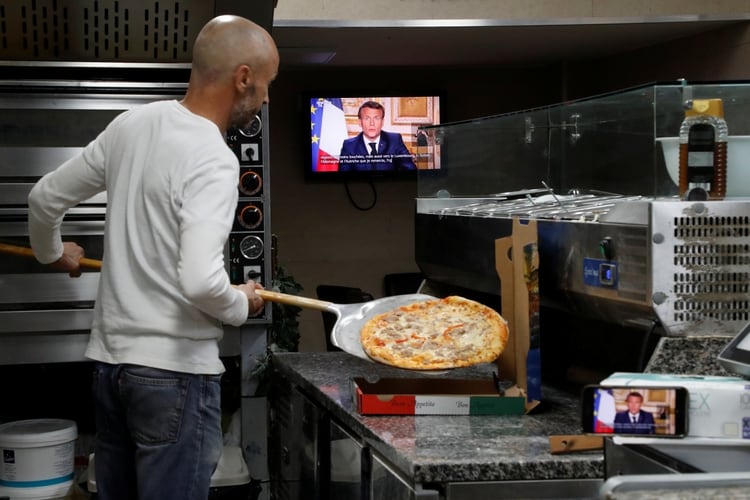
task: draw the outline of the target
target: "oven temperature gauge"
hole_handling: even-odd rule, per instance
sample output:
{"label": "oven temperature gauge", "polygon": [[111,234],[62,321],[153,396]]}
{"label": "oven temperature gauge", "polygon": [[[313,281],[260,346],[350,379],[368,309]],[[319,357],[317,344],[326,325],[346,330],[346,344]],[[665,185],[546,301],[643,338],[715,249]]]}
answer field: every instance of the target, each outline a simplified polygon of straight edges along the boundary
{"label": "oven temperature gauge", "polygon": [[258,258],[263,254],[264,244],[260,237],[253,235],[249,235],[242,239],[239,246],[241,254],[247,259],[254,260]]}
{"label": "oven temperature gauge", "polygon": [[246,137],[255,137],[261,132],[262,128],[262,124],[261,119],[259,115],[255,115],[249,124],[245,127],[239,128],[239,132]]}

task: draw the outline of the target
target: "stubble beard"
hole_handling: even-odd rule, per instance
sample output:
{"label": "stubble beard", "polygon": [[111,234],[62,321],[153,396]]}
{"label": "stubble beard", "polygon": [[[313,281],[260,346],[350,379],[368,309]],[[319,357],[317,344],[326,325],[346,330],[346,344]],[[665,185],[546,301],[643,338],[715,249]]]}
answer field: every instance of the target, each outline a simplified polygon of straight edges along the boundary
{"label": "stubble beard", "polygon": [[254,103],[255,88],[251,88],[241,100],[233,107],[230,119],[230,126],[240,128],[244,128],[248,126],[260,110]]}

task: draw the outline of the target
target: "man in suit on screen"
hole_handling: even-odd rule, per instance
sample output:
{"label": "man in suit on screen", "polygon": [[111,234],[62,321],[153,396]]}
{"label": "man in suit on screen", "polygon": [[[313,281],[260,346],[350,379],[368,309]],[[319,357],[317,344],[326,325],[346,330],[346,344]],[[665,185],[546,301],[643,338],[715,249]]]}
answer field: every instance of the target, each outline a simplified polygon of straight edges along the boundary
{"label": "man in suit on screen", "polygon": [[616,413],[614,424],[614,429],[615,433],[630,434],[655,434],[655,423],[653,415],[649,412],[642,410],[643,396],[638,392],[632,392],[627,395],[626,400],[628,410]]}
{"label": "man in suit on screen", "polygon": [[362,130],[358,135],[344,140],[339,160],[339,171],[375,171],[416,170],[416,165],[400,134],[381,130],[386,109],[379,103],[374,101],[366,101],[359,107],[358,116]]}

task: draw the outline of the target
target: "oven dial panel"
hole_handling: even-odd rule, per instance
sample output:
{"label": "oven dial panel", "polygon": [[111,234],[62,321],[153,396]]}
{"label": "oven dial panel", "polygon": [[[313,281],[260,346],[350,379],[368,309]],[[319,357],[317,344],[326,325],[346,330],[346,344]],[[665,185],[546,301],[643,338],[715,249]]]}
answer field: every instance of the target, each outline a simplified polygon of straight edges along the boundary
{"label": "oven dial panel", "polygon": [[233,284],[240,284],[245,282],[250,279],[263,284],[264,274],[263,266],[265,259],[265,245],[263,240],[262,233],[254,234],[232,233],[229,238],[228,243],[230,258],[229,266],[230,268],[230,278]]}
{"label": "oven dial panel", "polygon": [[[227,246],[227,262],[230,279],[233,284],[241,284],[250,279],[266,287],[271,287],[271,234],[268,217],[265,212],[265,207],[270,206],[270,197],[267,168],[268,142],[263,132],[267,129],[265,116],[267,109],[264,104],[263,110],[246,127],[230,129],[227,134],[227,143],[239,160],[240,165],[238,181],[238,202],[232,229],[229,236]],[[267,306],[263,314],[250,320],[251,322],[270,321],[271,308]]]}

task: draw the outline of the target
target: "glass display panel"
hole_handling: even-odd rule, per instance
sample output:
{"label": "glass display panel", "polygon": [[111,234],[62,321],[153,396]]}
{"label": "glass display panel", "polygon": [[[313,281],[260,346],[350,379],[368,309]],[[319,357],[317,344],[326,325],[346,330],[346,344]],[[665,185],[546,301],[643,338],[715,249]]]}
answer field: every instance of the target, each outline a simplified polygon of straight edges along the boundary
{"label": "glass display panel", "polygon": [[[462,199],[503,197],[508,192],[534,193],[539,189],[561,196],[584,193],[653,197],[673,197],[679,195],[674,163],[677,159],[677,140],[687,104],[695,99],[721,98],[730,136],[728,157],[729,183],[733,182],[732,168],[742,169],[741,158],[750,157],[750,82],[702,83],[676,82],[665,84],[652,84],[579,100],[516,112],[420,128],[418,132],[426,137],[416,154],[438,154],[440,168],[418,171],[418,198]],[[747,188],[741,187],[738,194],[750,197],[750,180]],[[742,151],[747,138],[748,155]]]}

